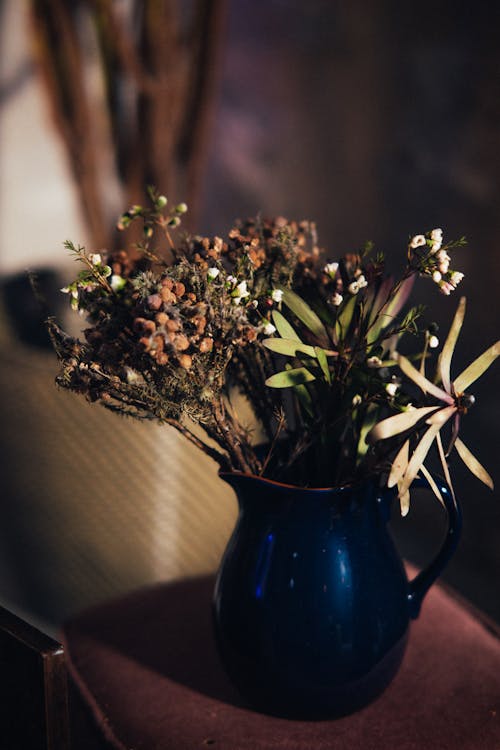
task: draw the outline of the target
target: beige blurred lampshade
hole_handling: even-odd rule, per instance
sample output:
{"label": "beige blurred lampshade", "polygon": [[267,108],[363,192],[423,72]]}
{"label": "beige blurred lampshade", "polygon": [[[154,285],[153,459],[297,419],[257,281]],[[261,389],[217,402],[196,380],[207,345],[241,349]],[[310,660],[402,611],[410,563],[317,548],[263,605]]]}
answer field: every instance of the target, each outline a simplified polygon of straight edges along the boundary
{"label": "beige blurred lampshade", "polygon": [[217,465],[190,445],[171,428],[122,418],[73,394],[58,389],[53,382],[58,365],[53,355],[17,343],[3,323],[0,327],[0,439],[2,506],[0,530],[1,596],[54,623],[85,606],[142,585],[215,570],[234,524],[237,508],[233,493],[217,476]]}

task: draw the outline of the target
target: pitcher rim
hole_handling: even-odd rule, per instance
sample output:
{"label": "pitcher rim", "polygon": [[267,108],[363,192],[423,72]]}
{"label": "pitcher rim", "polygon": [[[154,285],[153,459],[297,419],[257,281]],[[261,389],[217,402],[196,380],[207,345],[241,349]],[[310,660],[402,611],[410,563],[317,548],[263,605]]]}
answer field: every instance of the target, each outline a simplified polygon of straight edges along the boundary
{"label": "pitcher rim", "polygon": [[218,476],[223,480],[227,477],[244,477],[250,479],[255,479],[280,488],[286,489],[319,493],[336,492],[352,488],[368,480],[372,480],[380,475],[375,474],[369,475],[358,480],[354,480],[351,482],[335,486],[317,487],[302,487],[302,486],[279,481],[248,472],[225,470],[218,470]]}

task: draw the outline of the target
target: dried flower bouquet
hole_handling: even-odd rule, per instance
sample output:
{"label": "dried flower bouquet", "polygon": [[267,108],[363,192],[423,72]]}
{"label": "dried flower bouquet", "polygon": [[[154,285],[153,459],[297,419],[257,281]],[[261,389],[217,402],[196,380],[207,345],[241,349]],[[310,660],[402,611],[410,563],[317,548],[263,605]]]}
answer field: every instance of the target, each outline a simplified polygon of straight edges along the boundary
{"label": "dried flower bouquet", "polygon": [[[416,276],[426,276],[447,296],[460,284],[464,274],[452,269],[449,252],[465,240],[444,243],[441,229],[409,238],[406,267],[398,280],[386,273],[384,257],[370,246],[328,263],[318,247],[314,223],[258,218],[235,224],[225,239],[183,235],[177,229],[187,208],[183,203],[168,211],[166,198],[150,189],[151,206],[134,206],[119,219],[119,230],[142,221],[142,240],[127,251],[93,254],[66,242],[83,267],[75,280],[65,288],[73,309],[85,314],[89,325],[84,331],[84,341],[67,336],[53,318],[48,322],[61,367],[56,383],[120,413],[171,425],[226,470],[240,471],[307,486],[337,486],[374,472],[386,473],[389,486],[397,486],[403,514],[409,509],[409,487],[419,472],[426,476],[439,499],[440,493],[424,463],[431,447],[436,446],[446,479],[452,487],[446,458],[454,448],[472,472],[491,487],[492,480],[458,435],[461,418],[475,401],[467,390],[500,354],[500,341],[493,345],[452,381],[450,363],[465,314],[465,298],[461,299],[431,379],[426,373],[439,348],[435,326],[426,323],[422,305],[405,310]],[[255,415],[255,424],[245,424],[239,419],[233,395],[238,391],[246,397]],[[406,357],[399,353],[400,340],[413,336],[414,352]],[[450,436],[445,450],[440,432],[451,424]],[[255,438],[256,423],[265,436],[264,442]]]}

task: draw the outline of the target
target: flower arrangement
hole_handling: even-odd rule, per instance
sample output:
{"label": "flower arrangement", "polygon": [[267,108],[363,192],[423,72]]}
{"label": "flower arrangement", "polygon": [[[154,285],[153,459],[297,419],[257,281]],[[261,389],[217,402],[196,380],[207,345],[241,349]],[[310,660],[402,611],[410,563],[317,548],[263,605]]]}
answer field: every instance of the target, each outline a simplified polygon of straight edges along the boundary
{"label": "flower arrangement", "polygon": [[[132,206],[118,221],[119,230],[141,222],[143,238],[126,252],[87,253],[83,247],[65,243],[83,268],[63,291],[69,295],[72,307],[89,321],[82,340],[68,336],[52,318],[48,326],[61,366],[56,383],[122,414],[171,425],[226,470],[246,472],[304,486],[339,486],[374,472],[386,473],[388,486],[397,487],[403,515],[409,510],[409,488],[419,472],[425,476],[439,499],[440,493],[424,463],[431,448],[435,445],[447,483],[453,488],[446,458],[453,449],[476,476],[492,488],[490,476],[459,437],[460,421],[475,401],[467,390],[500,354],[500,341],[493,345],[452,381],[450,370],[452,356],[464,318],[466,302],[462,297],[441,352],[434,324],[426,324],[422,305],[405,309],[416,276],[428,277],[444,295],[451,295],[464,275],[451,267],[450,252],[466,240],[444,243],[441,228],[414,236],[408,241],[406,266],[397,280],[386,272],[384,256],[367,243],[363,250],[330,262],[319,249],[314,223],[258,218],[236,223],[225,238],[190,236],[178,230],[187,205],[181,203],[169,211],[167,199],[150,188],[150,206]],[[238,392],[250,403],[255,419],[248,425],[240,419],[234,395]],[[404,357],[400,352],[401,341],[412,337],[414,352]],[[442,436],[444,426],[452,427],[445,448]],[[426,375],[432,363],[436,374]]]}

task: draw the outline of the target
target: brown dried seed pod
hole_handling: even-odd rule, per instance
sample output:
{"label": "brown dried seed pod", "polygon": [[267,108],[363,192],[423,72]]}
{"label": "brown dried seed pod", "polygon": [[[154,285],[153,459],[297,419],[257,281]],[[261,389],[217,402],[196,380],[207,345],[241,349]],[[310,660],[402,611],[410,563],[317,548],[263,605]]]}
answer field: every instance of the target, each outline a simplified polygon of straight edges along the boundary
{"label": "brown dried seed pod", "polygon": [[185,293],[186,289],[184,284],[181,282],[176,282],[173,290],[178,297],[182,297]]}
{"label": "brown dried seed pod", "polygon": [[161,285],[166,288],[170,290],[172,290],[174,286],[174,282],[171,278],[165,277],[161,280]]}
{"label": "brown dried seed pod", "polygon": [[155,317],[155,322],[160,326],[165,326],[169,320],[167,314],[163,312],[159,312]]}
{"label": "brown dried seed pod", "polygon": [[168,319],[165,325],[166,330],[171,333],[179,331],[181,326],[179,322],[173,319]]}
{"label": "brown dried seed pod", "polygon": [[193,318],[193,322],[196,326],[197,334],[200,335],[204,333],[207,323],[206,317],[200,316],[198,317]]}
{"label": "brown dried seed pod", "polygon": [[140,317],[139,317],[134,320],[134,328],[137,332],[141,332],[152,333],[156,330],[156,326],[154,321]]}
{"label": "brown dried seed pod", "polygon": [[164,302],[168,304],[172,304],[176,302],[177,300],[176,296],[167,286],[163,286],[160,293],[161,298]]}
{"label": "brown dried seed pod", "polygon": [[213,339],[206,337],[200,342],[199,347],[200,352],[205,353],[210,352],[213,348]]}
{"label": "brown dried seed pod", "polygon": [[147,297],[147,303],[150,309],[156,310],[160,309],[163,303],[162,297],[158,294],[153,294]]}
{"label": "brown dried seed pod", "polygon": [[165,341],[162,335],[155,335],[153,339],[154,347],[155,345],[156,350],[160,352],[163,351],[165,345]]}
{"label": "brown dried seed pod", "polygon": [[187,294],[187,298],[192,302],[195,302],[196,300],[196,295],[193,293],[191,292]]}
{"label": "brown dried seed pod", "polygon": [[169,356],[165,352],[161,351],[163,352],[158,352],[156,359],[157,364],[162,365],[163,365],[167,364],[169,360]]}
{"label": "brown dried seed pod", "polygon": [[140,338],[139,343],[144,347],[147,352],[151,349],[151,339],[148,337],[144,337]]}
{"label": "brown dried seed pod", "polygon": [[184,351],[190,347],[190,343],[187,337],[183,334],[179,334],[174,337],[172,344],[173,343],[174,348],[178,351]]}
{"label": "brown dried seed pod", "polygon": [[192,365],[192,358],[190,355],[186,354],[181,354],[178,359],[180,366],[184,368],[185,369],[189,369]]}

